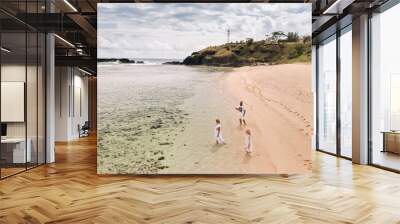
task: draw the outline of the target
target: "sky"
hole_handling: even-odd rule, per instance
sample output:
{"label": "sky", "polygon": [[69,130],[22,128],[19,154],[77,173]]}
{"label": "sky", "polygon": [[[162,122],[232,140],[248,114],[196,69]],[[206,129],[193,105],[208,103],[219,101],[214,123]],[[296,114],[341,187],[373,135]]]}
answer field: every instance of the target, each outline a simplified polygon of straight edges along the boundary
{"label": "sky", "polygon": [[149,58],[182,59],[194,52],[212,45],[219,45],[227,42],[227,29],[231,32],[230,41],[238,41],[250,38],[257,40],[265,39],[265,35],[274,31],[297,32],[302,35],[311,35],[311,3],[305,3],[211,3],[180,3],[176,4],[172,3],[99,3],[98,8],[98,58]]}

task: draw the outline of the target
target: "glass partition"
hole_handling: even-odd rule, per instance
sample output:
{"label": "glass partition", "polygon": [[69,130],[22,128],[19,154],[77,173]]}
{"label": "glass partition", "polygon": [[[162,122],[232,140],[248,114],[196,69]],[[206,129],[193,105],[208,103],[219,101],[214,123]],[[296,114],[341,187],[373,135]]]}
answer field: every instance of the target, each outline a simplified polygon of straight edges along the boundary
{"label": "glass partition", "polygon": [[380,14],[376,14],[371,19],[372,39],[371,48],[371,64],[372,68],[371,77],[371,114],[371,131],[372,148],[370,156],[371,162],[376,165],[396,170],[400,170],[400,66],[398,54],[400,51],[400,43],[398,40],[398,21],[400,21],[400,4],[398,4]]}
{"label": "glass partition", "polygon": [[[36,166],[45,163],[45,63],[46,56],[45,47],[46,42],[45,35],[37,30],[10,16],[0,12],[0,45],[1,49],[0,66],[0,88],[1,92],[0,103],[1,138],[0,151],[0,178],[4,178]],[[5,7],[10,10],[14,9],[17,13],[25,13],[23,12],[35,13],[43,11],[43,1],[19,1],[16,5],[16,1],[0,2],[0,7]]]}
{"label": "glass partition", "polygon": [[1,122],[2,129],[1,146],[1,156],[2,166],[1,175],[4,177],[26,170],[26,162],[30,162],[30,152],[27,148],[26,132],[27,133],[25,102],[26,97],[26,76],[27,72],[26,61],[27,54],[26,49],[26,32],[3,33],[1,35],[1,45],[2,49],[1,64]]}
{"label": "glass partition", "polygon": [[336,153],[336,35],[333,36],[322,42],[318,48],[318,92],[318,139],[318,149],[324,151],[331,153]]}

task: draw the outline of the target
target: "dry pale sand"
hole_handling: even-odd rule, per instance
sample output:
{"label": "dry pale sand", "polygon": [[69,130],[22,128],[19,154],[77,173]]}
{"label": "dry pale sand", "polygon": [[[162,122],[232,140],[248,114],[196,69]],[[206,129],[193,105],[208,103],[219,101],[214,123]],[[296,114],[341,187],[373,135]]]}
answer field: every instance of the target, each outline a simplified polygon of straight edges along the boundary
{"label": "dry pale sand", "polygon": [[[173,166],[159,173],[162,173],[239,174],[245,173],[258,174],[282,174],[303,173],[311,171],[311,148],[313,101],[311,89],[311,64],[289,64],[283,65],[244,67],[238,68],[222,76],[217,82],[217,94],[208,95],[204,93],[204,97],[216,98],[218,105],[208,109],[214,112],[209,115],[199,115],[186,132],[178,138],[183,140],[176,145],[189,146],[184,150],[175,151],[173,160],[166,161]],[[213,137],[214,117],[221,117],[224,137],[228,144],[221,146],[217,146]],[[238,116],[234,109],[240,100],[244,101],[247,112],[246,114],[248,127],[239,127]],[[246,128],[252,129],[253,137],[253,153],[249,156],[243,151],[244,141],[244,132]]]}

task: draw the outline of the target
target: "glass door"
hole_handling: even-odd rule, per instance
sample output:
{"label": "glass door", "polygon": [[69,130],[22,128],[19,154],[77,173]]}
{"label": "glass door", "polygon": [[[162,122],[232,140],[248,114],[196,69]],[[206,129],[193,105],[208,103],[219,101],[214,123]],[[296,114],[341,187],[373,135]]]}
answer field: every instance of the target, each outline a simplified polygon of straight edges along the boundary
{"label": "glass door", "polygon": [[400,64],[398,58],[398,54],[400,51],[400,43],[398,40],[398,21],[400,21],[400,3],[381,13],[374,14],[371,20],[371,64],[372,68],[371,73],[371,92],[370,105],[371,103],[370,119],[371,123],[370,128],[371,147],[370,152],[370,162],[375,165],[394,170],[400,171],[400,76]]}
{"label": "glass door", "polygon": [[352,32],[352,28],[350,24],[349,26],[344,29],[340,32],[341,36],[340,37],[340,77],[340,155],[344,157],[351,158],[352,156]]}

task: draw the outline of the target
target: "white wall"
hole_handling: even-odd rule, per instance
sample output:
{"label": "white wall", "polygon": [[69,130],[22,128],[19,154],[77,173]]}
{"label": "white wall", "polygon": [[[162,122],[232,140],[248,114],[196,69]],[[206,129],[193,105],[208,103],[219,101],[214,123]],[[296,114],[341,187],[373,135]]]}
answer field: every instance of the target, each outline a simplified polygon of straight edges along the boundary
{"label": "white wall", "polygon": [[[45,149],[45,141],[44,137],[45,133],[44,126],[45,126],[44,113],[45,100],[44,91],[45,93],[44,84],[44,75],[40,67],[29,65],[14,63],[4,63],[1,67],[2,82],[24,82],[26,86],[26,108],[24,101],[22,108],[19,108],[21,114],[26,112],[26,120],[19,122],[5,122],[7,125],[7,137],[12,138],[24,138],[25,134],[29,140],[32,153],[32,162],[36,162],[37,157],[40,163],[44,163],[45,155],[44,157]],[[14,108],[8,108],[3,106],[1,109],[3,113],[8,110],[12,110]],[[10,113],[18,113],[15,111],[7,111]],[[7,95],[2,95],[2,98],[7,98]]]}
{"label": "white wall", "polygon": [[67,141],[79,138],[78,125],[83,125],[88,119],[88,77],[84,76],[84,73],[80,72],[78,69],[70,67],[56,67],[56,76],[55,107],[55,121],[56,125],[55,138],[56,141]]}
{"label": "white wall", "polygon": [[[32,73],[35,68],[31,66],[26,67],[25,64],[21,65],[22,64],[3,64],[1,68],[1,81],[4,82],[11,81],[26,82],[25,77],[26,79],[26,71],[28,71],[28,80],[31,74],[36,74],[36,72]],[[7,133],[8,137],[25,137],[25,130],[26,122],[7,122]],[[31,122],[27,125],[29,130],[32,126],[36,130],[36,118],[37,120],[36,114],[28,113],[28,122]],[[32,97],[36,99],[36,89],[27,88],[27,97],[28,95],[27,104],[31,103],[33,101]],[[36,85],[36,81],[32,84],[33,80],[29,80],[30,84]],[[36,104],[34,105],[26,105],[32,107],[36,108]],[[8,108],[1,108],[2,110],[6,110]],[[30,124],[33,120],[35,124]],[[30,137],[29,134],[28,132],[28,137]],[[30,112],[32,111],[27,111]]]}
{"label": "white wall", "polygon": [[69,118],[69,96],[68,94],[69,90],[69,86],[71,82],[70,79],[70,71],[68,67],[56,67],[55,70],[55,141],[67,141],[69,137],[68,134],[69,130],[69,126],[68,122]]}
{"label": "white wall", "polygon": [[[1,81],[16,81],[25,82],[26,69],[25,64],[21,65],[17,64],[3,64],[1,67]],[[25,122],[10,122],[12,123],[7,123],[7,133],[8,137],[25,137]],[[1,108],[2,110],[6,110],[6,108]]]}

